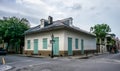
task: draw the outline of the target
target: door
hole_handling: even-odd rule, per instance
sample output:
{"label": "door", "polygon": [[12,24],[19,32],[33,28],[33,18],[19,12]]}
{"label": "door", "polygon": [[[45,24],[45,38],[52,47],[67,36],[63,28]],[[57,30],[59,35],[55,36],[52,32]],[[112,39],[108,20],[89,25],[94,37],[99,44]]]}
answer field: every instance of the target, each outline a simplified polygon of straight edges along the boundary
{"label": "door", "polygon": [[38,39],[34,39],[34,54],[38,54]]}
{"label": "door", "polygon": [[59,55],[59,37],[55,37],[54,40],[55,42],[53,44],[53,55]]}
{"label": "door", "polygon": [[84,54],[84,41],[85,40],[81,39],[81,54]]}
{"label": "door", "polygon": [[68,55],[72,55],[73,54],[72,49],[72,38],[68,38]]}

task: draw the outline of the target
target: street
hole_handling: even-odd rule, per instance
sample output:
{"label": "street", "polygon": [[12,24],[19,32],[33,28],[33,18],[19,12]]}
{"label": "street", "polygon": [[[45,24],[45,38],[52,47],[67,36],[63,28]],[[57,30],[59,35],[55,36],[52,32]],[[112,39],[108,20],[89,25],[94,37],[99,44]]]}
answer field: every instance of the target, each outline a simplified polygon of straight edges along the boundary
{"label": "street", "polygon": [[50,58],[42,58],[26,57],[14,55],[9,55],[5,56],[6,64],[7,65],[12,66],[13,68],[7,71],[120,71],[120,53],[118,54],[105,54],[97,56],[94,56],[88,59],[72,59],[64,57],[57,57],[52,59]]}

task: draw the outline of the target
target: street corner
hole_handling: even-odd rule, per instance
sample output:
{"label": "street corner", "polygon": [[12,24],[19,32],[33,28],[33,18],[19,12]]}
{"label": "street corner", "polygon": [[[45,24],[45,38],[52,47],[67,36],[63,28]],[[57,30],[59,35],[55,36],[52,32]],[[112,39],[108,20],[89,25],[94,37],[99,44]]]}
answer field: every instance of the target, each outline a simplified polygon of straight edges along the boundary
{"label": "street corner", "polygon": [[14,67],[7,65],[0,65],[0,71],[4,71],[12,69]]}

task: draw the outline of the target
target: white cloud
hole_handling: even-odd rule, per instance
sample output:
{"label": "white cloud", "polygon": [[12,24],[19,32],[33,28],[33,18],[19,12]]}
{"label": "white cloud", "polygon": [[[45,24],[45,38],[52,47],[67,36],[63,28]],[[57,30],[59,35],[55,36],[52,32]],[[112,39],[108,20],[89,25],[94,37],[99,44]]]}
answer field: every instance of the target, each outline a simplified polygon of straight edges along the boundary
{"label": "white cloud", "polygon": [[19,15],[30,16],[34,18],[39,18],[39,16],[38,15],[30,14],[24,11],[17,10],[7,7],[0,6],[0,10],[6,12],[17,14]]}
{"label": "white cloud", "polygon": [[11,13],[18,13],[18,11],[14,10],[11,9],[6,7],[0,6],[0,10],[7,12],[9,11]]}

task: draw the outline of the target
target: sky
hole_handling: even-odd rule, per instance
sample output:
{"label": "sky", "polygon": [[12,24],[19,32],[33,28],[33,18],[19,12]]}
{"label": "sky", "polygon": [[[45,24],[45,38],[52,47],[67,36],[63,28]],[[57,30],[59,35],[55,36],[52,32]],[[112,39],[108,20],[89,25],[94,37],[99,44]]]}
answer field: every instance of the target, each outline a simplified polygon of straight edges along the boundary
{"label": "sky", "polygon": [[49,15],[53,17],[53,20],[57,20],[66,18],[71,17],[73,18],[73,25],[78,27],[84,30],[89,31],[90,31],[90,27],[96,25],[96,24],[100,24],[104,23],[109,25],[111,27],[112,31],[111,33],[115,33],[117,37],[119,37],[120,39],[120,25],[119,27],[120,19],[120,0],[0,0],[0,18],[4,17],[2,16],[9,17],[15,16],[20,18],[24,18],[28,19],[32,27],[36,26],[40,24],[40,19],[45,18],[43,19],[47,19]]}

